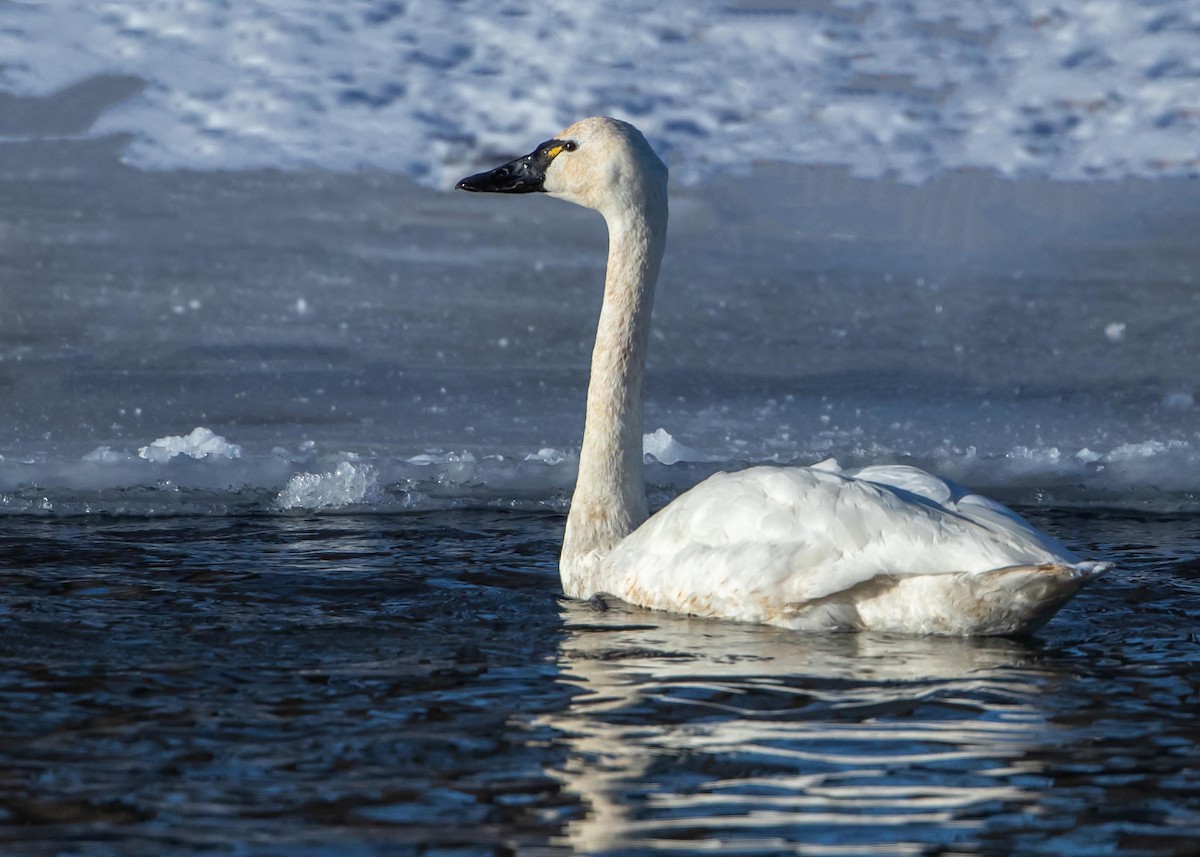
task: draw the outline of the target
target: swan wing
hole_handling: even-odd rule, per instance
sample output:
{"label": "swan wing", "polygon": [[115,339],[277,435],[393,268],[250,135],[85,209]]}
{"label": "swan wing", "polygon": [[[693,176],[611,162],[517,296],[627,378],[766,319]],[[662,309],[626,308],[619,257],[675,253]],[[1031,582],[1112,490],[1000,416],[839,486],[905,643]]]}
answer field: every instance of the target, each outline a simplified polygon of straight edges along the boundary
{"label": "swan wing", "polygon": [[842,472],[848,477],[870,482],[923,498],[944,509],[964,516],[982,525],[986,524],[995,532],[1006,532],[1013,538],[1019,537],[1040,546],[1046,551],[1058,557],[1066,557],[1071,555],[1058,540],[1033,528],[1030,524],[1009,508],[985,496],[975,493],[953,481],[936,476],[911,465],[875,465]]}
{"label": "swan wing", "polygon": [[1077,560],[1053,540],[1038,533],[1008,509],[914,468],[888,465],[849,473],[824,463],[820,468],[761,467],[715,475],[675,500],[624,540],[603,560],[600,579],[606,591],[642,606],[755,621],[779,621],[780,616],[884,577],[976,574],[1017,566],[1073,565]]}

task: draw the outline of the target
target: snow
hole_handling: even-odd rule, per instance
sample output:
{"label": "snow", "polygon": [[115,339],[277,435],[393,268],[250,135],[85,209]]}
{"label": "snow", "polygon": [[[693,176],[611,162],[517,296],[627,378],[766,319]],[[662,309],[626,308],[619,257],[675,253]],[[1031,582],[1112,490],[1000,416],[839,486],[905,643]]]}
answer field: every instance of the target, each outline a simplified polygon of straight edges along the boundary
{"label": "snow", "polygon": [[140,167],[217,169],[263,167],[386,168],[441,188],[500,152],[516,154],[580,117],[603,112],[635,121],[666,154],[676,177],[694,181],[721,170],[741,171],[763,160],[847,166],[854,175],[922,180],[940,171],[965,167],[1066,178],[1193,175],[1200,171],[1200,62],[1195,44],[1200,4],[1107,0],[1051,5],[1035,0],[980,5],[976,0],[930,0],[901,4],[850,0],[805,4],[754,4],[704,0],[672,5],[630,0],[600,4],[426,3],[242,0],[238,3],[59,0],[7,3],[0,38],[0,87],[23,96],[46,96],[105,74],[112,78],[96,102],[121,102],[110,111],[55,121],[67,133],[132,134],[125,158]]}

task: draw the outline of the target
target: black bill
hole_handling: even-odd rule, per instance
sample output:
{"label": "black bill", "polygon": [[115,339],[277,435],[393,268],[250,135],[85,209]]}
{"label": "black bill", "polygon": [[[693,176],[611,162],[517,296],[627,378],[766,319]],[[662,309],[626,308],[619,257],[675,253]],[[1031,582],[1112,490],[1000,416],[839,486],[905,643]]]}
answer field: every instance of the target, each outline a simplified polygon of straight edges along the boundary
{"label": "black bill", "polygon": [[544,192],[545,173],[553,159],[563,149],[563,141],[551,140],[540,144],[535,151],[489,171],[467,177],[457,183],[455,188],[475,192],[510,193]]}

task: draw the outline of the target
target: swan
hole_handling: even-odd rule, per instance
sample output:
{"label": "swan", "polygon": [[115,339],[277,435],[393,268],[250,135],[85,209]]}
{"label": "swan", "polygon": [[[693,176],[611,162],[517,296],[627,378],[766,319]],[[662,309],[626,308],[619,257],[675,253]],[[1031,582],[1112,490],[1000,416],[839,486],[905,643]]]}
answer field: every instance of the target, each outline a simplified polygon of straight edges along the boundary
{"label": "swan", "polygon": [[804,631],[883,631],[909,634],[1002,635],[1030,633],[1042,625],[1086,583],[1107,569],[1107,563],[1083,562],[1004,506],[916,468],[892,464],[844,471],[833,460],[809,467],[762,466],[711,476],[648,518],[642,475],[643,379],[654,291],[664,250],[668,212],[667,169],[636,127],[614,118],[594,117],[578,121],[525,156],[456,183],[459,190],[496,193],[542,192],[598,211],[608,224],[609,246],[603,299],[593,352],[577,481],[568,513],[559,566],[564,594],[582,600],[605,594],[645,608],[781,626]]}

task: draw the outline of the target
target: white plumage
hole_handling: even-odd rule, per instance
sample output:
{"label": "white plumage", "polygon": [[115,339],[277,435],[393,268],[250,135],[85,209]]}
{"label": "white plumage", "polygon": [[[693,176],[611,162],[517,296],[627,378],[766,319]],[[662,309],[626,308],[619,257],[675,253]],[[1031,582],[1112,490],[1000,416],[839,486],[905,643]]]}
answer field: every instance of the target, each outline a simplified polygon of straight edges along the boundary
{"label": "white plumage", "polygon": [[574,598],[606,593],[644,607],[812,630],[873,630],[964,635],[1022,633],[1038,628],[1107,564],[1079,561],[1054,539],[1039,532],[1003,506],[915,468],[895,465],[843,471],[832,461],[809,467],[763,467],[714,475],[647,520],[641,470],[642,381],[654,288],[665,241],[667,216],[666,169],[637,129],[613,119],[591,118],[575,124],[525,157],[458,183],[461,189],[496,192],[543,191],[600,211],[609,225],[610,242],[604,297],[594,350],[580,465],[560,561],[564,591]]}
{"label": "white plumage", "polygon": [[887,629],[914,633],[994,634],[1028,630],[1051,616],[1098,569],[1097,564],[1079,563],[1052,538],[1039,533],[1004,507],[916,469],[897,466],[866,468],[853,474],[825,465],[811,468],[760,467],[714,476],[680,497],[616,545],[598,564],[597,575],[605,591],[642,606],[813,630]]}

